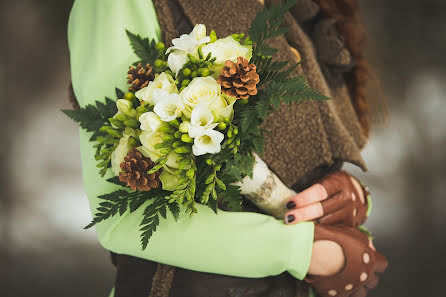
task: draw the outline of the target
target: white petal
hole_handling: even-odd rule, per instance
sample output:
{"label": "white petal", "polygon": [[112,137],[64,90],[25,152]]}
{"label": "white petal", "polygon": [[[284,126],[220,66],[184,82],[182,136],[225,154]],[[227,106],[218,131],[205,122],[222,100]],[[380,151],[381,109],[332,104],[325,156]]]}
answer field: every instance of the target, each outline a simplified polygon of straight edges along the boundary
{"label": "white petal", "polygon": [[214,121],[214,117],[212,113],[206,104],[198,104],[193,110],[191,114],[191,121],[192,125],[207,127],[208,126]]}
{"label": "white petal", "polygon": [[139,122],[141,123],[140,128],[142,130],[150,132],[150,133],[155,132],[162,123],[158,115],[153,112],[146,112],[139,117]]}
{"label": "white petal", "polygon": [[178,51],[171,52],[168,57],[168,64],[170,69],[176,74],[178,73],[178,72],[184,65],[188,60],[187,53],[184,51],[180,51],[176,50]]}

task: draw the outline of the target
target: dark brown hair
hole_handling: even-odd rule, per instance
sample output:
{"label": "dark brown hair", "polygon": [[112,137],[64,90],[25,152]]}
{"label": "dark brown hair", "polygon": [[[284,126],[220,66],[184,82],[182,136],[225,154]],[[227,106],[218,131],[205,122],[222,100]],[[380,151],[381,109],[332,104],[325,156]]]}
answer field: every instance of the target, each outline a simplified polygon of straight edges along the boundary
{"label": "dark brown hair", "polygon": [[360,17],[358,2],[357,0],[315,0],[320,5],[321,13],[325,16],[337,20],[337,27],[344,40],[347,47],[355,61],[355,65],[350,72],[345,73],[345,79],[351,95],[353,105],[364,134],[368,137],[370,129],[370,124],[369,105],[366,94],[367,84],[369,79],[370,69],[366,61],[364,51],[364,45],[366,37],[365,29]]}

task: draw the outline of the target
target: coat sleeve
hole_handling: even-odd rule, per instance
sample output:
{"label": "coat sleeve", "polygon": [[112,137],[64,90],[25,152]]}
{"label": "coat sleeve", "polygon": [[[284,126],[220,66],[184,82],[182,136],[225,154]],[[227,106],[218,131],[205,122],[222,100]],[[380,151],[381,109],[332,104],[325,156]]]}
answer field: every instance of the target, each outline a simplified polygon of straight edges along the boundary
{"label": "coat sleeve", "polygon": [[[242,277],[263,277],[288,271],[295,277],[301,279],[306,275],[311,257],[314,227],[313,223],[304,223],[288,226],[270,216],[252,213],[240,213],[219,211],[218,216],[205,205],[197,205],[198,213],[191,218],[183,210],[177,223],[170,214],[166,219],[162,219],[146,250],[141,249],[139,225],[143,215],[144,205],[132,213],[127,212],[122,216],[117,215],[95,226],[99,242],[107,249],[116,253],[125,254],[191,270]],[[107,96],[113,97],[115,87],[126,89],[125,74],[129,65],[138,59],[133,53],[126,36],[125,29],[138,34],[159,40],[160,30],[152,2],[147,0],[76,0],[70,15],[68,33],[73,87],[81,107]],[[80,137],[84,187],[89,200],[91,210],[94,214],[99,203],[98,196],[116,190],[116,186],[106,182],[106,178],[101,178],[96,167],[93,144],[89,140],[89,134],[81,129]]]}

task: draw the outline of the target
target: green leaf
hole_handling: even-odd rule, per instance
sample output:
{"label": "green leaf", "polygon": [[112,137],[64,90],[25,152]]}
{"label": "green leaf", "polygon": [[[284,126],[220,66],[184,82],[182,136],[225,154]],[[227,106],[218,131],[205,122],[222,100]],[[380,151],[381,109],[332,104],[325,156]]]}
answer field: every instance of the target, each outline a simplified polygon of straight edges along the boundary
{"label": "green leaf", "polygon": [[168,207],[173,216],[175,220],[176,221],[177,221],[179,217],[180,209],[177,203],[175,202],[171,203],[170,204],[169,202]]}
{"label": "green leaf", "polygon": [[75,121],[79,123],[80,127],[84,129],[88,132],[94,132],[93,136],[91,137],[90,141],[96,140],[97,136],[103,134],[98,131],[103,125],[108,123],[108,118],[112,117],[117,111],[116,103],[112,100],[106,97],[105,103],[98,101],[95,102],[95,105],[90,104],[83,107],[78,110],[62,110],[62,112]]}
{"label": "green leaf", "polygon": [[116,95],[117,99],[123,99],[125,95],[125,93],[121,90],[119,88],[115,88]]}
{"label": "green leaf", "polygon": [[113,184],[125,187],[126,185],[125,183],[120,181],[118,176],[117,176],[107,179],[107,182],[113,183]]}
{"label": "green leaf", "polygon": [[136,35],[127,30],[126,31],[127,35],[129,39],[134,52],[143,62],[147,62],[154,66],[156,60],[159,54],[156,48],[156,43],[154,39],[149,40],[148,38],[143,38],[139,35]]}
{"label": "green leaf", "polygon": [[165,216],[166,208],[168,201],[162,197],[156,199],[153,203],[147,206],[144,211],[142,221],[140,225],[141,226],[140,231],[142,231],[141,237],[141,241],[143,250],[146,249],[150,239],[156,230],[159,223],[159,215]]}

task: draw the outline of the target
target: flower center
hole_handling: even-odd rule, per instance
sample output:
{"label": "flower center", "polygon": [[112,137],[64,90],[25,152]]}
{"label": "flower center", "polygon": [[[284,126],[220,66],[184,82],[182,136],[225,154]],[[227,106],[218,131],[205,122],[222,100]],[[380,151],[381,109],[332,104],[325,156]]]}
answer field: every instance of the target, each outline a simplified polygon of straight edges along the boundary
{"label": "flower center", "polygon": [[177,108],[177,106],[173,104],[171,104],[167,106],[166,109],[167,114],[171,115],[175,115],[176,111],[180,108]]}
{"label": "flower center", "polygon": [[203,144],[208,145],[212,143],[212,139],[211,137],[207,135],[202,135],[204,136],[200,137],[200,140]]}

